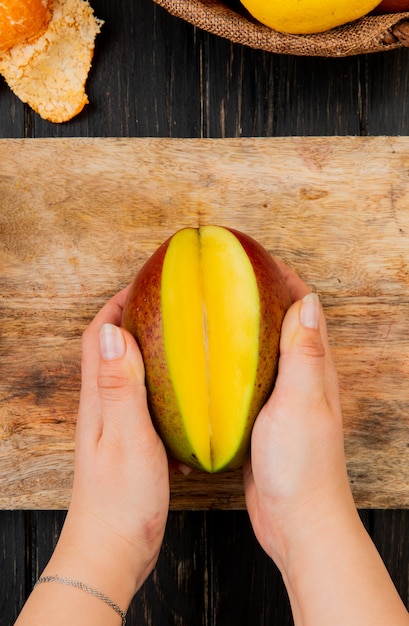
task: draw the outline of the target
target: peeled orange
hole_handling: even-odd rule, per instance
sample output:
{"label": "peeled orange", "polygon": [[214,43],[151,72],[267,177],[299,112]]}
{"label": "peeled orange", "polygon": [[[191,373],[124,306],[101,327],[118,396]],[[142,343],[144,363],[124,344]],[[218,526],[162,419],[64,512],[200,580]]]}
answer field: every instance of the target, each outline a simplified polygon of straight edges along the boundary
{"label": "peeled orange", "polygon": [[48,7],[49,3],[48,0],[25,0],[24,2],[20,0],[8,0],[0,3],[0,54],[4,53],[12,47],[23,42],[39,37],[45,29],[50,18],[51,13]]}

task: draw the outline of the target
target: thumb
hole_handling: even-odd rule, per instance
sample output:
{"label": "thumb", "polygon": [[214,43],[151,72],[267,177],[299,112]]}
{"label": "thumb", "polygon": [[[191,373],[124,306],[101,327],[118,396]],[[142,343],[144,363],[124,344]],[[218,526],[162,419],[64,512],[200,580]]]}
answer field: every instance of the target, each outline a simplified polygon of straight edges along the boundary
{"label": "thumb", "polygon": [[325,322],[318,296],[314,293],[309,293],[300,301],[295,302],[288,311],[284,320],[281,333],[279,371],[273,396],[280,392],[280,397],[304,407],[304,409],[322,400],[325,394],[325,360],[327,347]]}
{"label": "thumb", "polygon": [[125,330],[113,324],[106,323],[101,326],[99,339],[100,355],[98,375],[98,389],[102,412],[104,430],[112,428],[116,430],[120,421],[122,433],[130,432],[127,427],[134,428],[137,423],[141,426],[151,423],[147,405],[144,367],[141,353],[133,337]]}

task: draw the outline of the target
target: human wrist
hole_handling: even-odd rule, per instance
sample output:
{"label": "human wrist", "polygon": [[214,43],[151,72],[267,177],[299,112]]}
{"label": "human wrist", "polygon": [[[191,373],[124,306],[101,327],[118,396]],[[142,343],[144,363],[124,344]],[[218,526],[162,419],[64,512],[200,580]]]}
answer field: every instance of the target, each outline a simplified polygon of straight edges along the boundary
{"label": "human wrist", "polygon": [[108,596],[126,612],[136,592],[142,585],[151,572],[155,564],[159,550],[146,549],[143,545],[136,545],[118,534],[104,524],[97,521],[93,524],[77,515],[71,521],[69,513],[67,519],[54,552],[42,575],[57,575],[80,581],[97,589]]}
{"label": "human wrist", "polygon": [[324,494],[305,503],[296,503],[291,506],[287,506],[285,515],[274,510],[271,514],[270,520],[264,523],[264,527],[274,529],[273,533],[267,534],[264,544],[264,548],[280,570],[284,577],[290,577],[294,569],[294,563],[299,564],[303,555],[307,559],[310,553],[317,554],[317,546],[322,545],[327,541],[329,546],[332,539],[336,542],[335,536],[344,536],[347,528],[349,532],[362,532],[363,528],[349,486],[345,486],[332,495]]}
{"label": "human wrist", "polygon": [[368,624],[379,625],[387,623],[408,624],[408,614],[390,578],[383,562],[363,524],[355,507],[351,496],[348,501],[341,502],[337,507],[334,502],[323,503],[323,507],[302,526],[298,526],[296,533],[292,532],[286,551],[280,555],[283,559],[278,563],[290,600],[295,624],[322,626],[329,624],[333,626],[360,626],[364,615]]}
{"label": "human wrist", "polygon": [[[281,559],[277,563],[289,596],[294,615],[302,608],[309,605],[309,598],[322,596],[317,601],[317,607],[324,597],[329,601],[338,585],[343,585],[350,579],[350,571],[359,554],[365,559],[370,540],[351,498],[349,502],[328,503],[321,508],[317,507],[315,513],[302,526],[292,530],[290,540],[287,535],[286,550],[279,555]],[[295,623],[304,623],[304,616],[300,619]]]}

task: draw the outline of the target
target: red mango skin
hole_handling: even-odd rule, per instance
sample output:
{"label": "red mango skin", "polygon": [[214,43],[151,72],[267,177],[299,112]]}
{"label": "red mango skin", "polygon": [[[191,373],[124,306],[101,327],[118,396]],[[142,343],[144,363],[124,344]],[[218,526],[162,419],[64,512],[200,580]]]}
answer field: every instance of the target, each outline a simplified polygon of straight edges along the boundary
{"label": "red mango skin", "polygon": [[377,14],[382,14],[404,12],[409,11],[409,0],[382,0],[378,6],[371,12]]}

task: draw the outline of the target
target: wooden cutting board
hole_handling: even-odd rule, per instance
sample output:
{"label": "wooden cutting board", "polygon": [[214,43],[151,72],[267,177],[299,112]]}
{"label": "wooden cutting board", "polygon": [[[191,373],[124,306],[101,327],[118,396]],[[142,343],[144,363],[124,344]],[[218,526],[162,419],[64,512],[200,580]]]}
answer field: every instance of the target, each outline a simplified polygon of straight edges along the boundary
{"label": "wooden cutting board", "polygon": [[[244,230],[288,263],[321,295],[340,378],[348,469],[358,507],[409,507],[409,138],[391,137],[366,138],[327,137],[217,140],[163,139],[66,139],[0,140],[0,509],[65,509],[69,504],[73,467],[73,444],[80,378],[81,334],[101,306],[132,279],[140,266],[164,239],[181,227],[215,222]],[[171,507],[175,509],[244,508],[241,471],[214,476],[199,473],[173,478]]]}

